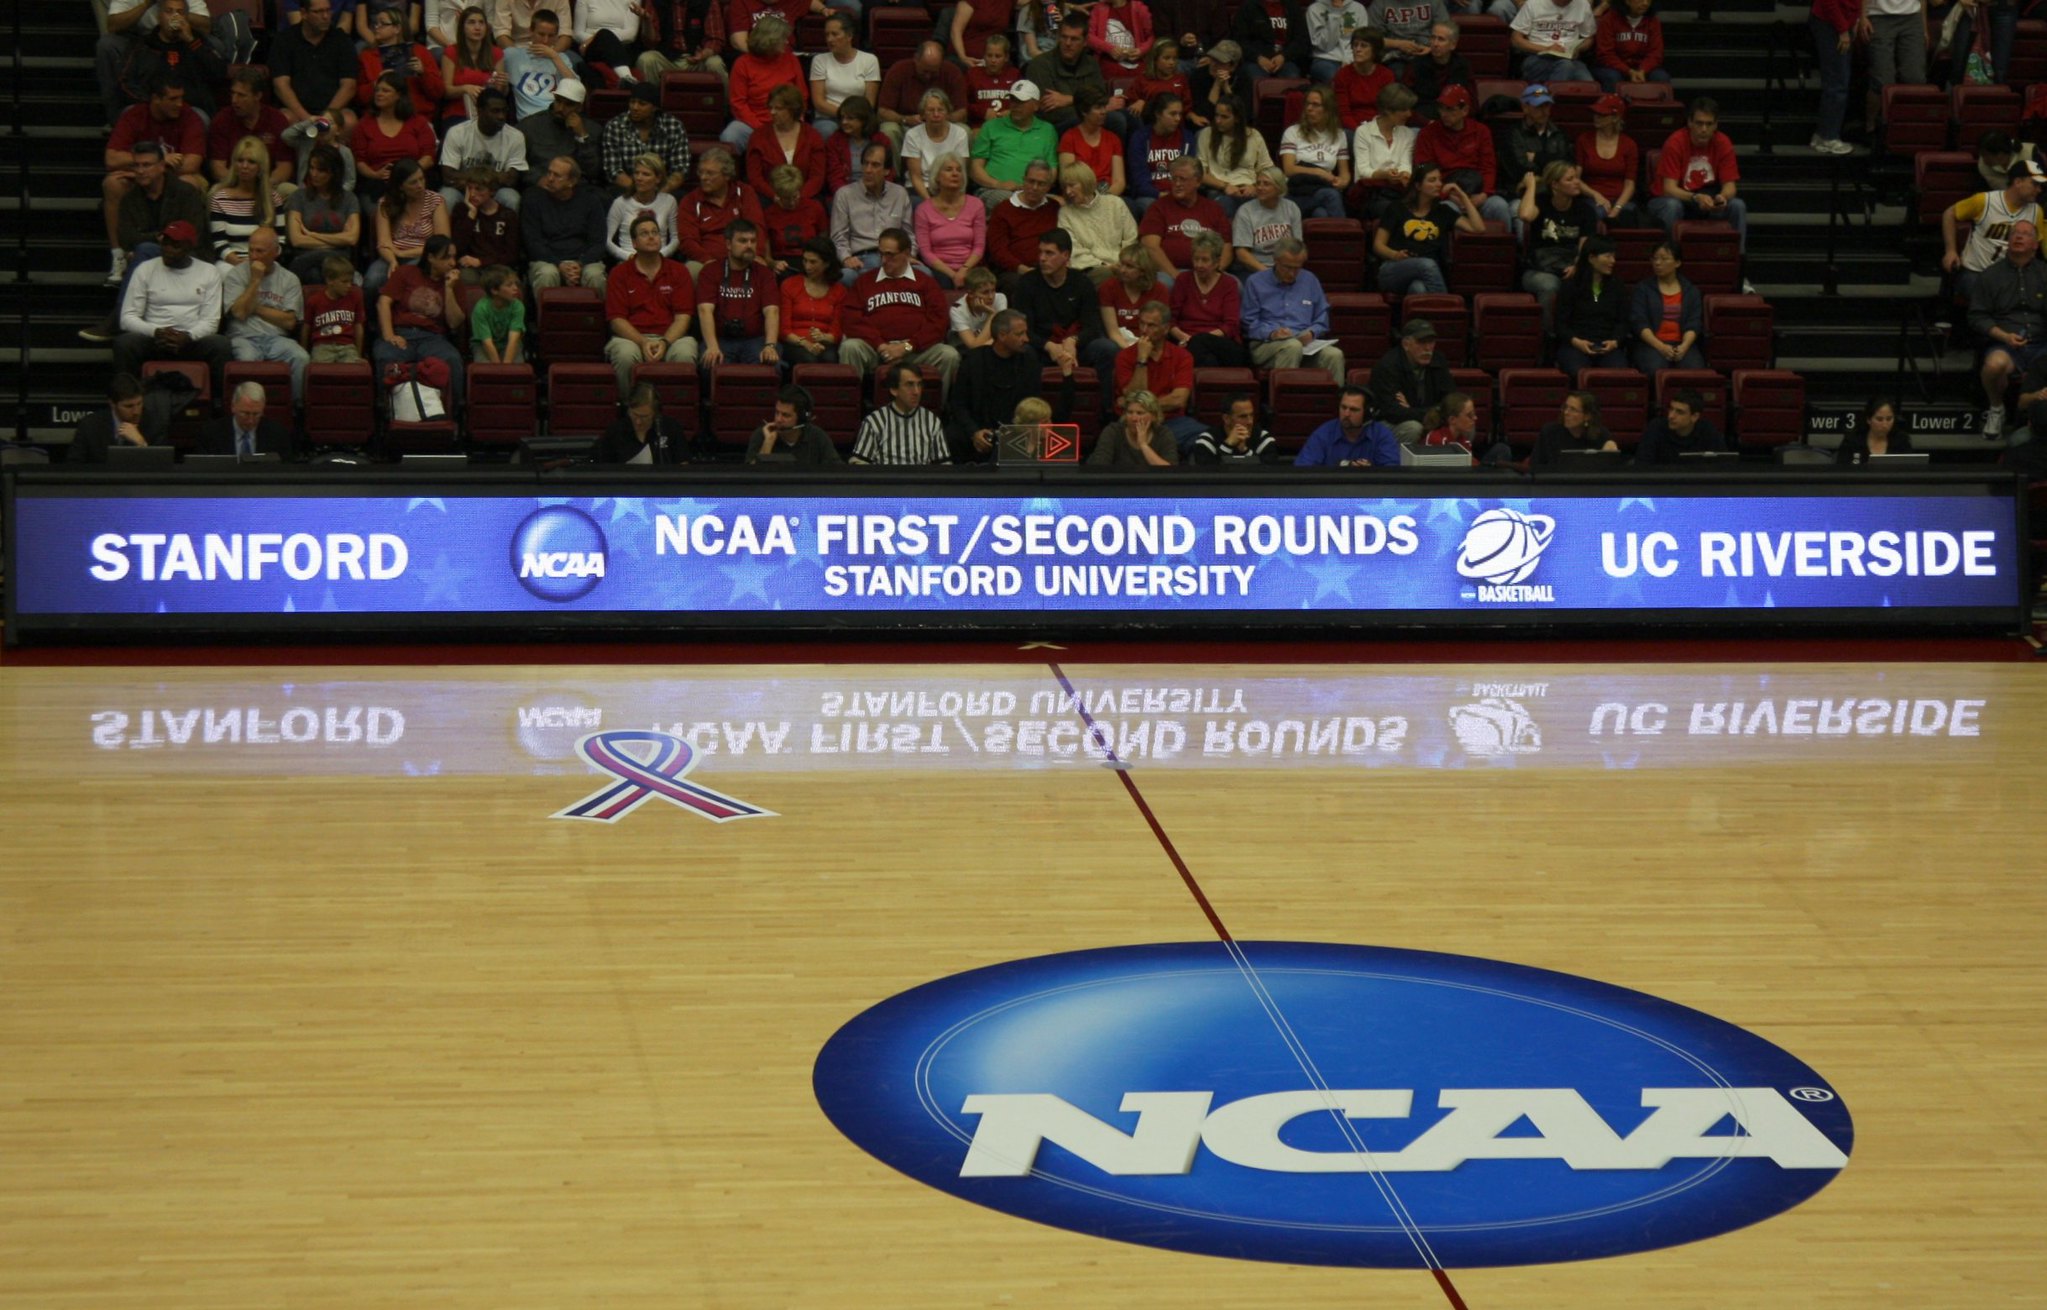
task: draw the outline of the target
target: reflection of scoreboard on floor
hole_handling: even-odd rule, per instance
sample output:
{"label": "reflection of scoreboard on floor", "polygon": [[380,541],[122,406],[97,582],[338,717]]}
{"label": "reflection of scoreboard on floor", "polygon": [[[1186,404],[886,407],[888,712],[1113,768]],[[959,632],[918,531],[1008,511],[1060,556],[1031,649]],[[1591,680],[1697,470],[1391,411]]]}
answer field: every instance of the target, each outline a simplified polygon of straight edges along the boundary
{"label": "reflection of scoreboard on floor", "polygon": [[1076,424],[1006,424],[998,433],[998,462],[1006,465],[1029,464],[1070,464],[1079,462],[1081,450],[1080,429]]}

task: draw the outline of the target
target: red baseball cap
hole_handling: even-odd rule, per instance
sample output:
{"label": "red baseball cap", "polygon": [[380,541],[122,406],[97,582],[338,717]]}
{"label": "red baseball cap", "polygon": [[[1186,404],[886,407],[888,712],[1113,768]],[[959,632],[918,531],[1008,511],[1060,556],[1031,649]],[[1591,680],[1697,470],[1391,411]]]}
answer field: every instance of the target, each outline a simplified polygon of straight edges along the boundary
{"label": "red baseball cap", "polygon": [[1472,96],[1463,86],[1454,84],[1447,88],[1439,95],[1437,103],[1442,106],[1455,106],[1469,108],[1472,103]]}
{"label": "red baseball cap", "polygon": [[161,233],[162,240],[179,242],[185,244],[197,244],[198,234],[193,224],[188,221],[178,220],[165,226]]}
{"label": "red baseball cap", "polygon": [[1624,114],[1626,103],[1624,99],[1617,94],[1610,93],[1600,97],[1593,102],[1592,111],[1595,115]]}

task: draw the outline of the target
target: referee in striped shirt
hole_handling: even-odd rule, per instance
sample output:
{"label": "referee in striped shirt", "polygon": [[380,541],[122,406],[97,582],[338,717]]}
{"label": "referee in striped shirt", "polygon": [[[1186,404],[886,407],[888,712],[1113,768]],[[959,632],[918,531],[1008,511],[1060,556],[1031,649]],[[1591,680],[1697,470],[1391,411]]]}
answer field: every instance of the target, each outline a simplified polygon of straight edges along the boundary
{"label": "referee in striped shirt", "polygon": [[853,464],[898,465],[927,465],[951,462],[951,453],[938,415],[922,406],[923,379],[918,368],[904,363],[892,365],[889,375],[890,404],[871,413],[862,424],[849,462]]}

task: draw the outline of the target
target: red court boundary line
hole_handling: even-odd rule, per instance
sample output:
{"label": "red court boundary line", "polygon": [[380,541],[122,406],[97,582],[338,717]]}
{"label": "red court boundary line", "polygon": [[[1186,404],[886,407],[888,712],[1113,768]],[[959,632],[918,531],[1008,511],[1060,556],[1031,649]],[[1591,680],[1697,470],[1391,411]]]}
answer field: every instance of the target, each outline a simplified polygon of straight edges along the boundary
{"label": "red court boundary line", "polygon": [[[1139,788],[1128,765],[1117,758],[1103,743],[1107,757],[1123,787],[1219,939],[1234,946],[1235,940]],[[1097,725],[1059,663],[1053,662],[1047,665],[1092,736],[1098,733]],[[1434,1262],[1432,1254],[1429,1269],[1453,1310],[1470,1310],[1444,1268]]]}
{"label": "red court boundary line", "polygon": [[582,665],[698,667],[744,663],[892,664],[897,665],[1006,664],[1043,665],[1050,658],[1087,663],[1188,663],[1469,664],[1473,663],[1680,664],[1745,662],[2028,662],[2036,658],[2036,644],[2019,638],[1676,638],[1353,637],[1345,638],[1163,636],[1061,639],[1051,643],[1016,638],[923,638],[897,633],[684,641],[327,642],[323,643],[52,644],[0,651],[0,667],[210,667],[343,665],[356,667]]}

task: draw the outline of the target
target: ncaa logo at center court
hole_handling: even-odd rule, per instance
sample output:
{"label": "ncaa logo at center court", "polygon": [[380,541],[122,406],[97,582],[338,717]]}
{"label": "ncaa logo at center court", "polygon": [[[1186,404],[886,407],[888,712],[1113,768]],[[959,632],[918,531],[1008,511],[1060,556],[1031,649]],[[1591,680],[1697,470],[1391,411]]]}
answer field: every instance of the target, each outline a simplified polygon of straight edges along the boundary
{"label": "ncaa logo at center court", "polygon": [[1010,962],[929,983],[881,1002],[841,1027],[817,1058],[813,1086],[824,1112],[854,1143],[914,1179],[980,1205],[1083,1233],[1188,1252],[1294,1263],[1402,1268],[1529,1264],[1613,1256],[1711,1237],[1779,1214],[1818,1193],[1846,1164],[1854,1133],[1844,1102],[1809,1066],[1759,1037],[1692,1009],[1599,982],[1501,962],[1431,953],[1328,944],[1210,942],[1110,948]]}

